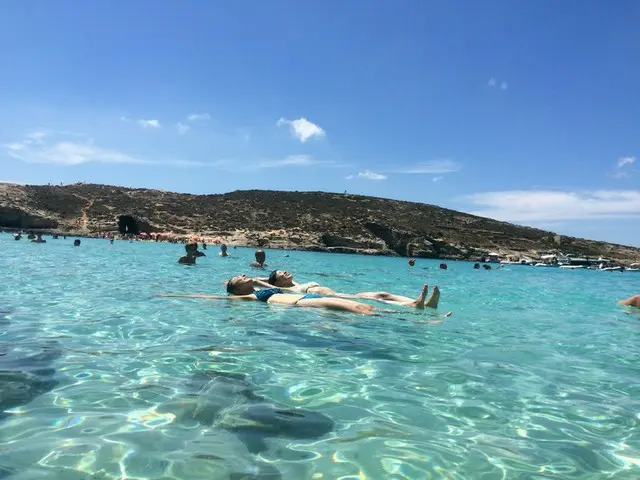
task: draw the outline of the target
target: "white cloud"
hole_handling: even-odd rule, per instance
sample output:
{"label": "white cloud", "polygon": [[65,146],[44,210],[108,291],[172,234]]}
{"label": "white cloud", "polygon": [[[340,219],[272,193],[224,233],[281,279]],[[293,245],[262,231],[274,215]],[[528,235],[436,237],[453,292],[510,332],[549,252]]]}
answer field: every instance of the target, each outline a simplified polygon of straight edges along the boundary
{"label": "white cloud", "polygon": [[192,114],[187,117],[187,120],[191,122],[196,122],[210,120],[211,118],[210,114],[208,113],[202,113],[198,114]]}
{"label": "white cloud", "polygon": [[442,176],[436,176],[432,178],[433,183],[441,181],[444,177]]}
{"label": "white cloud", "polygon": [[621,179],[622,178],[628,177],[633,168],[634,163],[636,162],[636,158],[632,156],[626,156],[618,159],[615,166],[613,176],[615,178]]}
{"label": "white cloud", "polygon": [[49,164],[63,166],[71,166],[90,163],[119,164],[159,165],[174,166],[217,166],[216,163],[206,163],[183,160],[153,161],[136,156],[129,153],[100,147],[96,145],[94,139],[88,138],[81,142],[70,140],[70,136],[77,138],[78,134],[55,132],[47,132],[47,135],[40,135],[26,134],[22,141],[3,145],[1,147],[9,157],[28,163],[41,164]]}
{"label": "white cloud", "polygon": [[640,190],[607,190],[585,191],[561,191],[532,190],[528,191],[508,191],[477,193],[464,198],[481,209],[470,212],[476,215],[505,221],[522,222],[545,221],[580,220],[593,220],[611,218],[640,217]]}
{"label": "white cloud", "polygon": [[176,128],[178,132],[180,135],[184,135],[191,127],[181,122],[179,122],[176,124]]}
{"label": "white cloud", "polygon": [[366,170],[362,172],[359,172],[357,176],[360,178],[365,178],[363,179],[378,181],[387,179],[387,176],[379,173],[374,172],[369,170]]}
{"label": "white cloud", "polygon": [[325,131],[319,126],[309,121],[305,118],[296,119],[291,121],[281,117],[277,122],[275,126],[280,127],[284,125],[290,125],[290,130],[292,135],[303,143],[314,137],[322,138],[326,135]]}
{"label": "white cloud", "polygon": [[344,178],[347,180],[352,180],[354,177],[354,175],[349,175]]}
{"label": "white cloud", "polygon": [[508,88],[508,84],[505,80],[500,81],[494,77],[491,77],[488,82],[487,85],[491,88],[498,88],[503,91],[507,90]]}
{"label": "white cloud", "polygon": [[159,121],[155,119],[147,120],[143,119],[139,119],[137,123],[144,128],[160,128],[161,126]]}
{"label": "white cloud", "polygon": [[618,159],[617,164],[617,168],[624,168],[625,166],[634,164],[636,160],[636,158],[631,156],[625,156],[627,157],[622,157]]}
{"label": "white cloud", "polygon": [[452,173],[461,170],[461,165],[451,160],[445,159],[419,163],[414,165],[399,169],[392,173],[415,174],[437,174]]}
{"label": "white cloud", "polygon": [[26,185],[26,182],[19,181],[15,180],[0,180],[0,184],[5,184],[22,185]]}
{"label": "white cloud", "polygon": [[3,151],[7,156],[27,163],[40,164],[49,164],[63,166],[72,166],[91,163],[114,164],[133,164],[155,166],[186,167],[203,167],[235,172],[260,169],[291,168],[311,167],[321,165],[327,165],[331,167],[339,167],[344,166],[331,160],[318,160],[308,155],[291,155],[281,159],[272,160],[226,159],[205,162],[179,159],[161,160],[143,158],[134,154],[98,146],[92,138],[84,137],[83,142],[69,136],[78,136],[78,134],[57,132],[50,132],[43,136],[35,136],[39,139],[36,144],[33,135],[27,134],[21,141],[0,145],[0,155]]}
{"label": "white cloud", "polygon": [[259,162],[251,168],[267,168],[292,167],[296,166],[301,167],[315,166],[319,165],[336,164],[332,161],[317,160],[308,155],[291,155],[282,159],[276,160],[267,160]]}

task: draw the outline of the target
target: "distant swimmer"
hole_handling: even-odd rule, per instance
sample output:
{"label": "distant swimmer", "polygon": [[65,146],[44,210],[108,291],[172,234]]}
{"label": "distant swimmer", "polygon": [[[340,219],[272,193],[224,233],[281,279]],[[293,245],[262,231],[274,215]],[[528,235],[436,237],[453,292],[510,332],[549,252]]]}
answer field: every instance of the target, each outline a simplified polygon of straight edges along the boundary
{"label": "distant swimmer", "polygon": [[480,265],[479,263],[475,263],[473,267],[475,269],[480,269]]}
{"label": "distant swimmer", "polygon": [[415,259],[411,258],[408,262],[409,266],[412,267],[414,266],[416,262]]}
{"label": "distant swimmer", "polygon": [[631,297],[624,300],[619,301],[618,304],[638,308],[640,308],[640,295],[635,295]]}
{"label": "distant swimmer", "polygon": [[18,234],[14,234],[14,240],[21,240],[22,236],[20,233],[16,233]]}
{"label": "distant swimmer", "polygon": [[222,244],[220,248],[221,248],[221,253],[220,251],[219,256],[224,257],[230,256],[229,255],[227,251],[228,248],[226,244]]}
{"label": "distant swimmer", "polygon": [[82,244],[81,243],[80,239],[76,239],[73,244],[74,246],[78,247]]}
{"label": "distant swimmer", "polygon": [[185,249],[186,255],[179,258],[178,263],[188,265],[196,265],[196,260],[197,244],[193,243],[185,244]]}
{"label": "distant swimmer", "polygon": [[447,270],[448,268],[447,264],[445,263],[441,263],[439,266],[439,268],[443,270]]}
{"label": "distant swimmer", "polygon": [[42,234],[40,233],[38,233],[36,238],[31,240],[31,243],[46,243],[46,240],[42,238]]}
{"label": "distant swimmer", "polygon": [[265,262],[266,260],[266,253],[262,250],[260,249],[255,252],[255,261],[250,263],[250,267],[257,268],[264,268],[268,266]]}

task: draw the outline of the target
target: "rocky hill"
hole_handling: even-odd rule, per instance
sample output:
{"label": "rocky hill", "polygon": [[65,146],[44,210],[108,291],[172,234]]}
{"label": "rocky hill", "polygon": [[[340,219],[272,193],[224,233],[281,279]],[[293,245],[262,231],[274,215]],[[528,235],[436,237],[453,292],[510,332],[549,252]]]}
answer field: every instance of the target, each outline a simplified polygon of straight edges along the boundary
{"label": "rocky hill", "polygon": [[354,195],[314,192],[290,192],[251,190],[212,195],[193,195],[154,190],[90,184],[77,184],[66,186],[30,186],[0,184],[0,228],[9,228],[53,230],[89,234],[100,232],[170,232],[219,238],[228,244],[425,257],[445,257],[468,258],[492,251],[502,253],[534,253],[556,249],[580,255],[603,256],[624,261],[640,261],[640,249],[568,237],[560,237],[552,232],[496,221],[430,205]]}

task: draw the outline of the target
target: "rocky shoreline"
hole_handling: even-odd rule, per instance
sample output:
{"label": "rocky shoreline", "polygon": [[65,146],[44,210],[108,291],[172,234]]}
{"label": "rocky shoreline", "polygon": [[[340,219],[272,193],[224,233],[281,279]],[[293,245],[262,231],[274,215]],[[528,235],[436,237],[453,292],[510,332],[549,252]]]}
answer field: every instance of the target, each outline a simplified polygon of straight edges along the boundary
{"label": "rocky shoreline", "polygon": [[34,230],[71,235],[91,236],[144,233],[172,237],[177,241],[195,237],[211,243],[225,243],[230,246],[240,246],[374,255],[401,256],[421,258],[479,259],[493,251],[504,257],[510,255],[537,256],[542,253],[558,251],[596,258],[600,256],[625,263],[640,262],[640,249],[632,247],[557,235],[553,232],[510,224],[429,205],[353,195],[317,192],[239,191],[217,195],[195,195],[103,185],[79,184],[64,186],[31,186],[0,184],[0,228]]}

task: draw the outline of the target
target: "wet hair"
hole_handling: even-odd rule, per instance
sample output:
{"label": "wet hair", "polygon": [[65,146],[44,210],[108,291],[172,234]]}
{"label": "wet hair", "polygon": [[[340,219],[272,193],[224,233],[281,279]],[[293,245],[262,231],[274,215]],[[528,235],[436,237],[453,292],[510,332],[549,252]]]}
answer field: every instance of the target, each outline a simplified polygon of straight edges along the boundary
{"label": "wet hair", "polygon": [[221,246],[220,246],[222,250],[226,250],[228,248],[226,244],[221,244]]}
{"label": "wet hair", "polygon": [[185,244],[185,250],[188,254],[193,248],[193,251],[197,251],[198,247],[198,244],[195,242],[192,242]]}
{"label": "wet hair", "polygon": [[276,285],[277,277],[278,270],[273,270],[270,274],[268,279],[268,283],[272,285]]}
{"label": "wet hair", "polygon": [[228,294],[235,294],[236,290],[235,285],[232,281],[233,280],[233,276],[227,283],[226,285],[226,289]]}
{"label": "wet hair", "polygon": [[257,260],[259,256],[264,256],[266,257],[264,250],[258,249],[260,250],[256,250],[255,255],[256,260]]}

